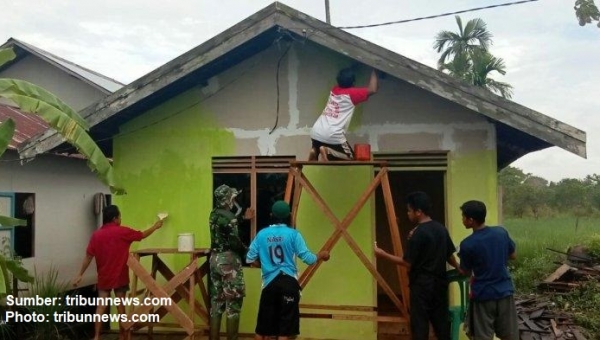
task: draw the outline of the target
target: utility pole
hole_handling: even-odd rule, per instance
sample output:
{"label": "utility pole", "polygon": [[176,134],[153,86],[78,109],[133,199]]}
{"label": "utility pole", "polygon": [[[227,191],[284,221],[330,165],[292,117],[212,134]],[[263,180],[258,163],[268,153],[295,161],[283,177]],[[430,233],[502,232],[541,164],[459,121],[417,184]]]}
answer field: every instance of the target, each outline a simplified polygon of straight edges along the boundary
{"label": "utility pole", "polygon": [[325,0],[326,19],[326,23],[330,24],[331,23],[330,16],[330,11],[329,0]]}

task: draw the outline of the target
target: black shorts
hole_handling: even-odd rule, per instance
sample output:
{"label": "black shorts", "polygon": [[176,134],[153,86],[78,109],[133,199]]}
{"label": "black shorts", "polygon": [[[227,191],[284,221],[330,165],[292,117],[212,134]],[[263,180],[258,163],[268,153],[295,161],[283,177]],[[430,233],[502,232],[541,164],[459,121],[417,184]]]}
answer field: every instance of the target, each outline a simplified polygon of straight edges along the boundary
{"label": "black shorts", "polygon": [[312,149],[315,151],[316,155],[319,155],[319,150],[321,146],[327,147],[328,160],[354,160],[355,158],[354,152],[353,150],[347,141],[341,144],[332,144],[324,143],[314,139],[311,139],[312,143]]}
{"label": "black shorts", "polygon": [[255,333],[261,336],[294,336],[299,334],[299,310],[300,288],[297,278],[281,273],[262,290],[260,301],[257,323]]}

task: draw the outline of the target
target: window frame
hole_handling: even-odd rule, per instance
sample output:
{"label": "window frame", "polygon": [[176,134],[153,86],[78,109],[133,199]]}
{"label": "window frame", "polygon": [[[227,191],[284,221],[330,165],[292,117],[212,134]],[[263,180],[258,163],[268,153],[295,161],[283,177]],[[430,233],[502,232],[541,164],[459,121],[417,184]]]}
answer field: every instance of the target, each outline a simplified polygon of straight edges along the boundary
{"label": "window frame", "polygon": [[[258,189],[257,184],[258,180],[256,175],[261,174],[289,174],[290,161],[296,161],[296,155],[272,156],[251,156],[216,156],[212,157],[211,162],[213,181],[215,174],[250,174],[250,208],[254,209],[256,214]],[[258,219],[256,215],[250,222],[250,242],[254,239],[258,230],[257,221]]]}

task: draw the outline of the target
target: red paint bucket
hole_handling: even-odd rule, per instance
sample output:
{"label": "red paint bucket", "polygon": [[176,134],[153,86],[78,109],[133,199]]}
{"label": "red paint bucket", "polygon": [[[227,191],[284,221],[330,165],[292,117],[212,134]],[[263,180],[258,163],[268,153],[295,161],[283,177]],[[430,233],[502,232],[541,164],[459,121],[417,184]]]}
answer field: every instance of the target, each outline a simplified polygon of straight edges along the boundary
{"label": "red paint bucket", "polygon": [[355,159],[359,161],[370,161],[371,159],[371,151],[370,144],[355,144],[354,148],[355,154]]}

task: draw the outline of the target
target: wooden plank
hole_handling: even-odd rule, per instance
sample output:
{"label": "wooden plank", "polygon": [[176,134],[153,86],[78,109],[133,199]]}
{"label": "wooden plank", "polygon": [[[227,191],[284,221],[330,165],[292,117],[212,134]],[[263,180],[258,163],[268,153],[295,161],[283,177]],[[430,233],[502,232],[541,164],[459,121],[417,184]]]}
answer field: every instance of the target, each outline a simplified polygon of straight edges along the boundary
{"label": "wooden plank", "polygon": [[[193,312],[200,316],[205,323],[209,325],[209,317],[208,313],[199,303],[194,297],[193,290],[190,290],[188,286],[194,287],[194,281],[190,281],[196,275],[191,275],[189,280],[185,283],[175,288],[175,294],[171,298],[173,303],[175,304],[186,298],[189,300],[187,302],[190,307],[190,319],[194,320]],[[175,275],[166,265],[164,262],[160,261],[157,267],[157,271],[161,273],[166,280],[169,281],[173,279]],[[196,261],[194,260],[187,266],[196,266]],[[166,314],[166,308],[162,307],[157,311],[158,314],[161,309],[164,309]]]}
{"label": "wooden plank", "polygon": [[[302,173],[299,174],[297,170],[292,169],[296,178],[307,191],[311,197],[330,220],[336,229],[330,240],[340,233],[352,250],[367,269],[376,279],[384,291],[390,298],[394,304],[403,315],[408,316],[408,311],[405,305],[398,298],[382,276],[378,273],[376,269],[367,258],[356,243],[348,233],[346,229],[350,223],[358,213],[377,186],[381,179],[383,171],[379,173],[368,188],[363,194],[355,205],[346,216],[344,222],[340,223],[331,210],[310,182],[306,179]],[[299,286],[304,287],[316,269],[311,269],[319,264],[319,262],[304,271],[313,270],[307,275],[303,272]],[[330,247],[325,246],[321,249],[329,251],[336,242],[331,242]]]}
{"label": "wooden plank", "polygon": [[[209,272],[209,267],[210,265],[208,259],[200,266],[200,267],[196,274],[198,277],[197,281],[202,295],[205,306],[208,312],[210,309],[210,300],[208,292],[206,287],[204,283],[203,277],[207,275]],[[208,282],[208,277],[207,280]]]}
{"label": "wooden plank", "polygon": [[545,310],[546,309],[541,308],[541,309],[536,310],[529,315],[529,319],[536,319],[540,317],[541,317]]}
{"label": "wooden plank", "polygon": [[387,161],[326,161],[328,162],[322,161],[290,161],[290,165],[293,166],[318,165],[316,166],[380,166],[384,167],[387,166]]}
{"label": "wooden plank", "polygon": [[575,338],[577,340],[588,340],[576,329],[572,329],[571,332]]}
{"label": "wooden plank", "polygon": [[[388,221],[393,249],[395,256],[402,257],[403,255],[403,251],[400,234],[395,211],[395,207],[389,182],[388,169],[383,167],[380,171],[384,173],[381,182],[382,189]],[[399,281],[399,286],[401,287],[402,299],[407,309],[410,310],[410,294],[408,284],[408,272],[406,267],[402,266],[396,265],[397,274]],[[409,317],[408,312],[405,316]]]}
{"label": "wooden plank", "polygon": [[368,306],[364,306],[342,305],[327,305],[305,304],[300,304],[299,306],[300,308],[309,309],[313,309],[336,310],[343,310],[356,311],[371,312],[376,310],[376,307]]}
{"label": "wooden plank", "polygon": [[568,264],[563,264],[558,268],[550,275],[543,281],[546,282],[553,282],[561,278],[564,274],[568,272],[571,268]]}
{"label": "wooden plank", "polygon": [[[195,272],[196,268],[195,266],[188,266],[176,275],[163,287],[158,286],[156,282],[135,257],[134,254],[130,254],[127,264],[152,293],[157,297],[171,298],[170,297],[178,286],[186,282],[189,277]],[[169,306],[164,306],[186,331],[190,335],[193,331],[193,323],[185,313],[176,305]],[[140,306],[133,311],[134,314],[147,314],[154,306]],[[125,322],[121,325],[127,330],[133,326],[134,322]]]}
{"label": "wooden plank", "polygon": [[[355,205],[351,211],[344,218],[342,222],[340,222],[327,205],[316,190],[303,174],[298,172],[297,170],[293,170],[293,174],[302,187],[305,187],[313,201],[320,202],[319,206],[332,223],[337,228],[325,243],[321,249],[322,250],[331,250],[342,236],[340,229],[336,225],[348,226],[355,217],[361,207],[359,208]],[[317,269],[318,269],[321,263],[317,261],[317,263],[305,269],[299,277],[300,286],[304,288]],[[363,193],[359,199],[359,203],[362,201],[364,206],[365,200],[361,200],[365,197],[369,197],[375,190],[380,183],[383,176],[384,175],[380,172],[371,182],[368,188]]]}
{"label": "wooden plank", "polygon": [[557,325],[555,320],[553,319],[550,320],[552,330],[557,339],[558,338],[562,337],[563,333],[562,331],[557,328]]}

